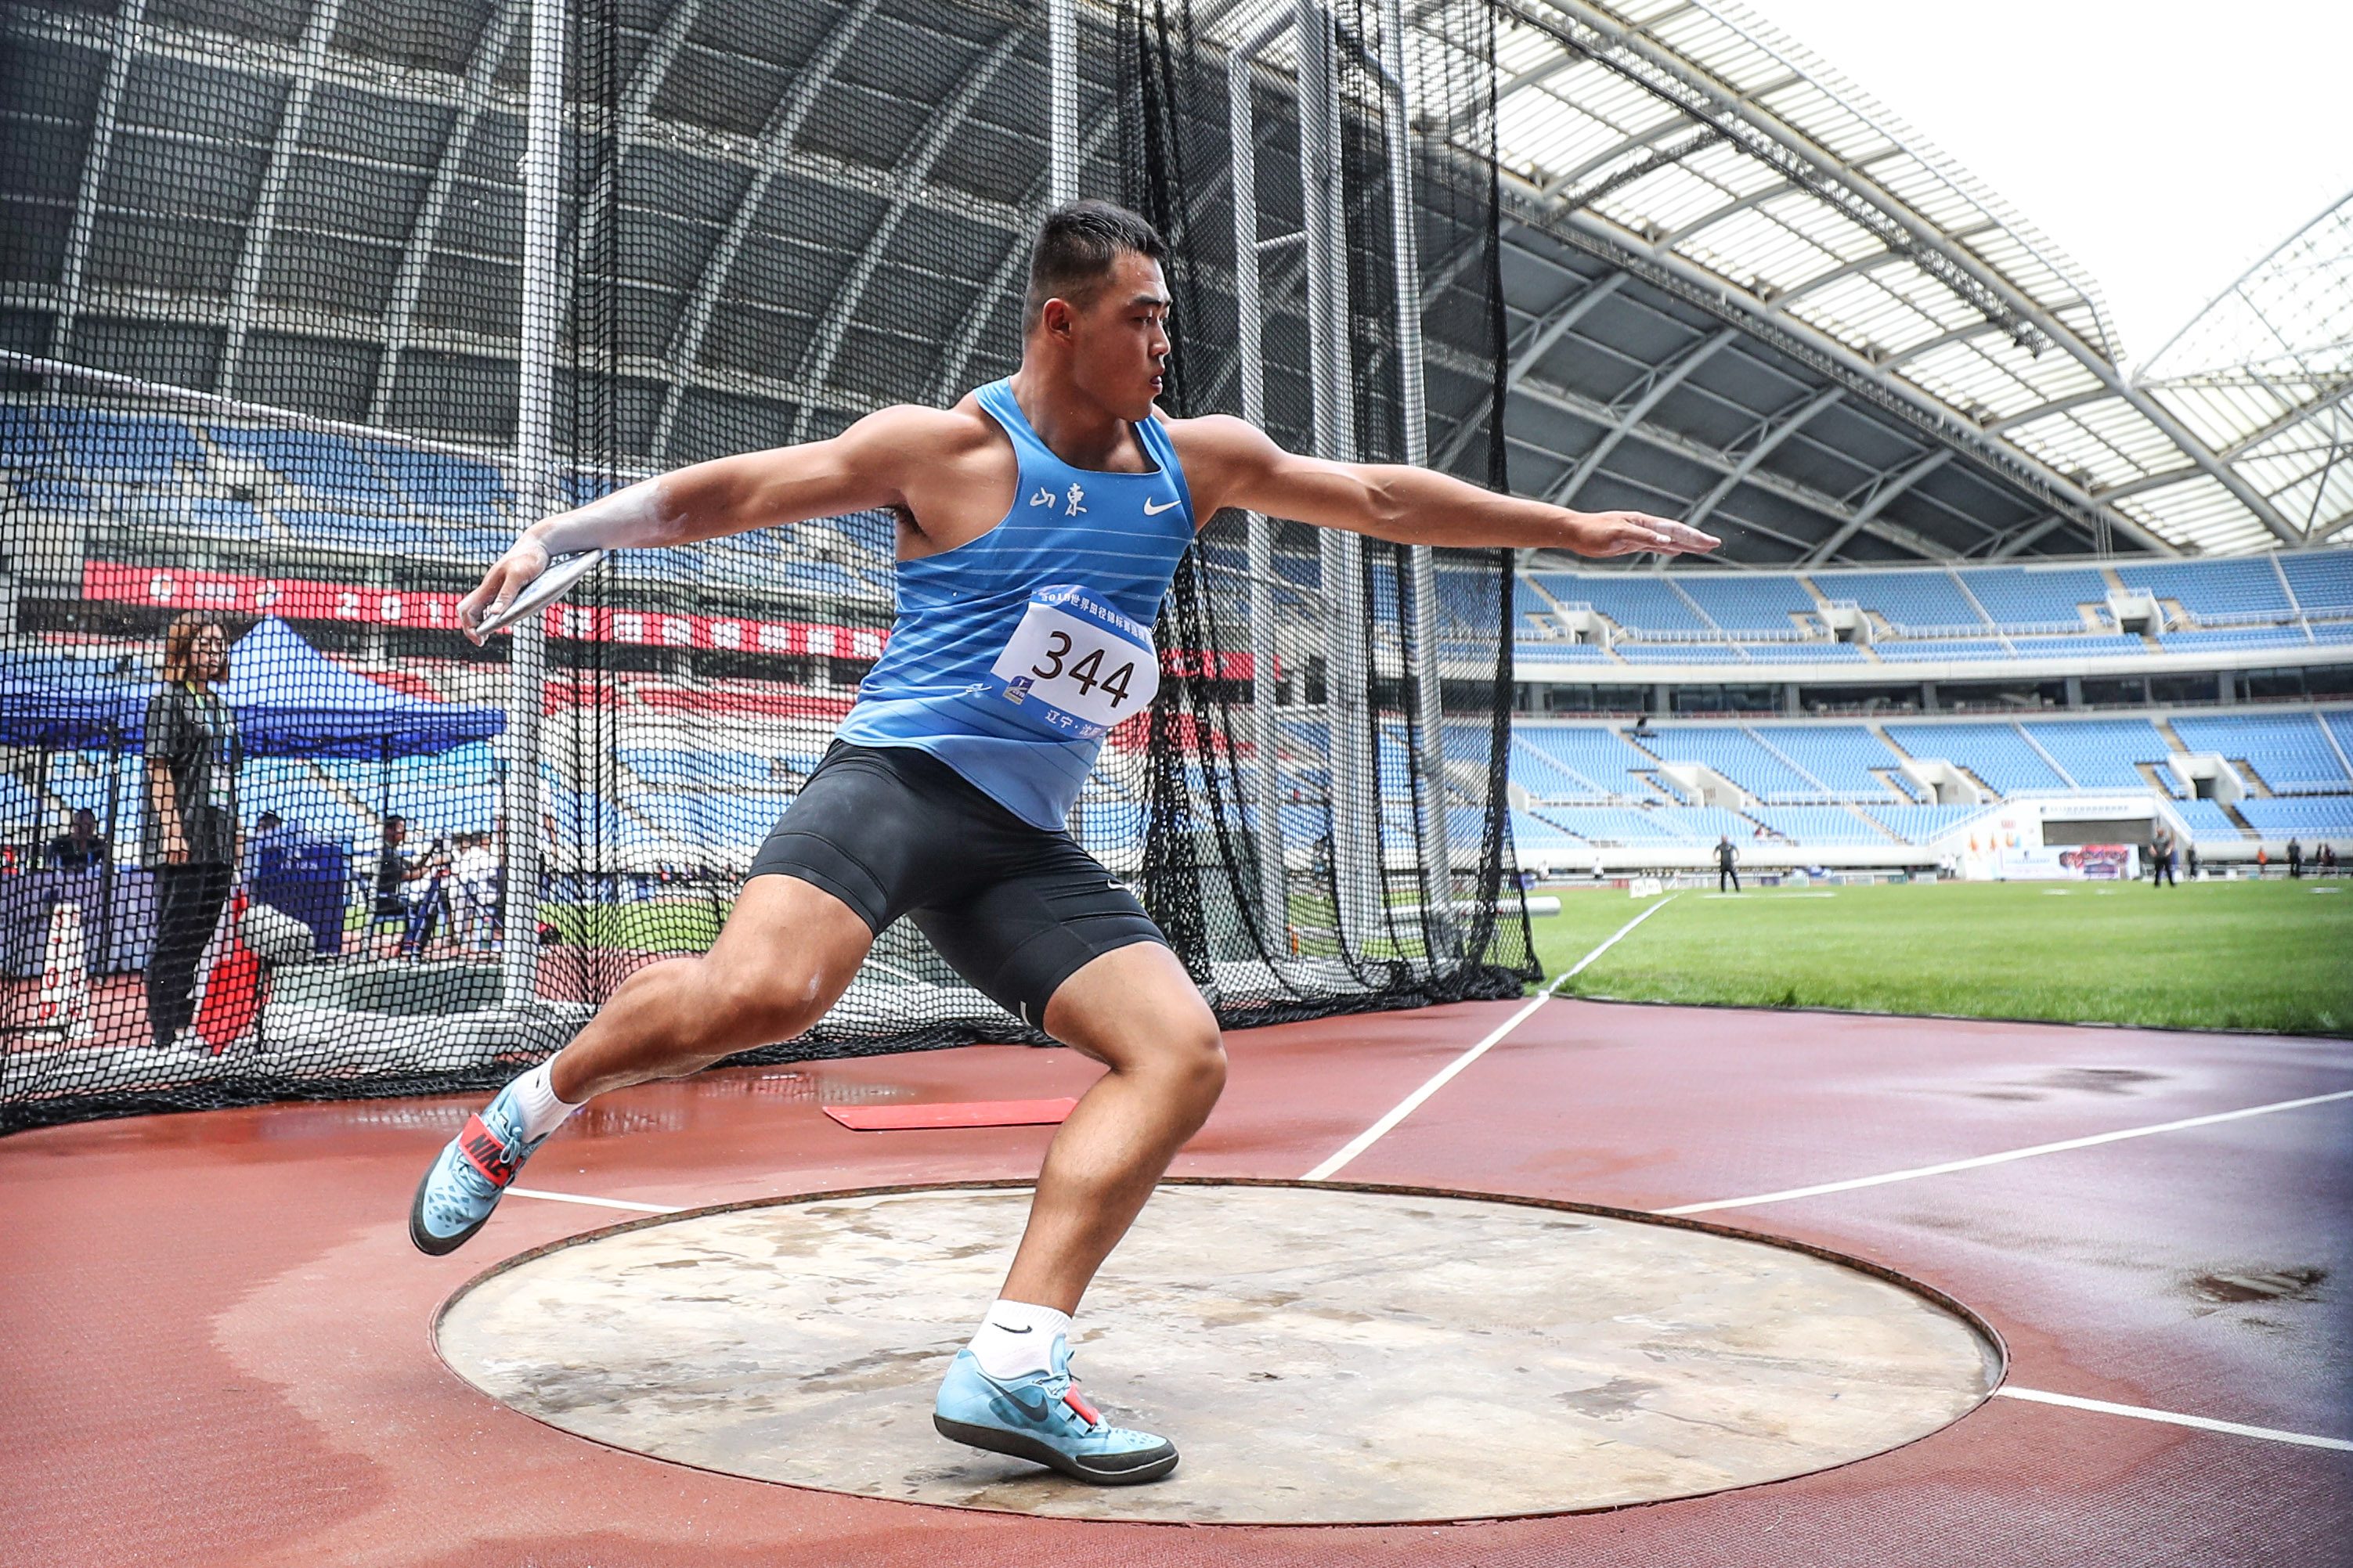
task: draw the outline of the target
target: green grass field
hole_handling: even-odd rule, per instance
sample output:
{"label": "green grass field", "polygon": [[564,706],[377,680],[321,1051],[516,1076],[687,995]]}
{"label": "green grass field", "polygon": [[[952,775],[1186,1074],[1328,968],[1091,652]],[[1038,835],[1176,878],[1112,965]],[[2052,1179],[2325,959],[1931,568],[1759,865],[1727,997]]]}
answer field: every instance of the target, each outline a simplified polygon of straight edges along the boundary
{"label": "green grass field", "polygon": [[[1735,898],[1686,890],[1565,986],[1563,993],[1620,999],[2287,1032],[2353,1036],[2353,882],[2205,882],[2159,891],[2146,885],[1953,883],[1758,890]],[[1546,979],[1569,967],[1646,907],[1622,893],[1565,891],[1562,914],[1531,922]]]}

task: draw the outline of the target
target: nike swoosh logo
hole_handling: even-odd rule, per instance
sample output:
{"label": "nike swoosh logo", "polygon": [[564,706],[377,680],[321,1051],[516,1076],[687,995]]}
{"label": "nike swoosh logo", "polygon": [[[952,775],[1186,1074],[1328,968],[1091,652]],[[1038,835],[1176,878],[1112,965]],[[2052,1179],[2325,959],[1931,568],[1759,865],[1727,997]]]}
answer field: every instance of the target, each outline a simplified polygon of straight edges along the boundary
{"label": "nike swoosh logo", "polygon": [[1157,515],[1183,504],[1178,500],[1171,500],[1156,507],[1148,500],[1142,503],[1142,510],[1146,516]]}
{"label": "nike swoosh logo", "polygon": [[991,1326],[1006,1332],[1026,1334],[1033,1331],[1031,1326],[1014,1328],[999,1324],[996,1324],[992,1321]]}
{"label": "nike swoosh logo", "polygon": [[[1042,1394],[1032,1391],[1018,1391],[1008,1389],[1002,1391],[1009,1401],[1033,1420],[1043,1420],[1050,1405]],[[1025,1393],[1030,1394],[1036,1402],[1033,1405],[1029,1398],[1023,1397]]]}

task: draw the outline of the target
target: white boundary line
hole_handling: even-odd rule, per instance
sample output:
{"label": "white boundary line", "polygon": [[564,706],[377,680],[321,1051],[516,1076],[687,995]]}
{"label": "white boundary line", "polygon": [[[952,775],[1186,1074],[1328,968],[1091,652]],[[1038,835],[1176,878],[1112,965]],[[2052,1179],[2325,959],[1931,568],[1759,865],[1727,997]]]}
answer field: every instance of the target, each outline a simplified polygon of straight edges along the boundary
{"label": "white boundary line", "polygon": [[1765,1194],[1662,1208],[1652,1212],[1666,1215],[1681,1215],[1778,1202],[1862,1188],[1987,1166],[2048,1153],[2073,1150],[2155,1134],[2221,1123],[2250,1117],[2353,1098],[2353,1089],[2349,1089],[2002,1152],[1921,1167]]}
{"label": "white boundary line", "polygon": [[1668,894],[1643,910],[1556,978],[1503,1025],[1461,1055],[1355,1139],[1303,1175],[1303,1180],[1324,1181],[1348,1164],[1493,1046],[1503,1040],[1556,993],[1558,986],[1579,973],[1678,895]]}
{"label": "white boundary line", "polygon": [[1995,1389],[1995,1394],[2030,1402],[2308,1447],[2342,1451],[2353,1451],[2353,1441],[2303,1434],[2007,1385]]}
{"label": "white boundary line", "polygon": [[572,1194],[543,1190],[511,1187],[505,1190],[506,1195],[650,1214],[673,1214],[684,1212],[681,1207]]}

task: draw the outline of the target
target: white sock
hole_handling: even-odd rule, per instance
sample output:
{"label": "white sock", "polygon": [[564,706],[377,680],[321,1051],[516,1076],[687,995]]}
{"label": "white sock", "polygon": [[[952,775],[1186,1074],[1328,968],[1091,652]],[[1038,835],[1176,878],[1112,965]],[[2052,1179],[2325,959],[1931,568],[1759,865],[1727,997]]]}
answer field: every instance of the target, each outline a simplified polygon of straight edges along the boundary
{"label": "white sock", "polygon": [[512,1084],[517,1107],[523,1116],[525,1141],[534,1141],[550,1133],[581,1106],[564,1101],[553,1091],[550,1059],[527,1071]]}
{"label": "white sock", "polygon": [[1072,1321],[1069,1315],[1049,1307],[999,1299],[991,1307],[969,1347],[984,1373],[1000,1382],[1051,1370],[1050,1347],[1057,1334],[1066,1334]]}

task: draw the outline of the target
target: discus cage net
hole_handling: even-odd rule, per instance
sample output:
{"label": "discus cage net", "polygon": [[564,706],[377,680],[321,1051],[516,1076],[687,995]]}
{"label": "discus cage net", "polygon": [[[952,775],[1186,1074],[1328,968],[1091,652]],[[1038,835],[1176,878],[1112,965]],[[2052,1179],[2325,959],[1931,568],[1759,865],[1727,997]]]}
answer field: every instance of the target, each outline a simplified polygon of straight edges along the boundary
{"label": "discus cage net", "polygon": [[[1503,487],[1493,17],[1488,0],[988,4],[981,0],[50,0],[6,5],[0,127],[0,1131],[94,1115],[488,1087],[559,1046],[637,965],[710,942],[756,847],[815,764],[891,625],[892,520],[859,514],[608,561],[565,603],[479,649],[455,631],[454,605],[531,519],[648,472],[824,436],[889,403],[946,403],[1018,363],[1021,290],[1037,221],[1053,202],[1097,195],[1143,210],[1171,240],[1171,414],[1241,413],[1294,449],[1355,460],[1425,462]],[[1144,900],[1229,1026],[1519,993],[1535,971],[1508,840],[1509,552],[1433,552],[1229,512],[1188,552],[1160,616],[1161,697],[1111,736],[1070,826]],[[963,983],[903,921],[814,1034],[737,1058],[767,1061],[1037,1037]],[[231,643],[218,679],[166,685],[165,653],[197,616]],[[198,805],[236,831],[207,851]]]}

